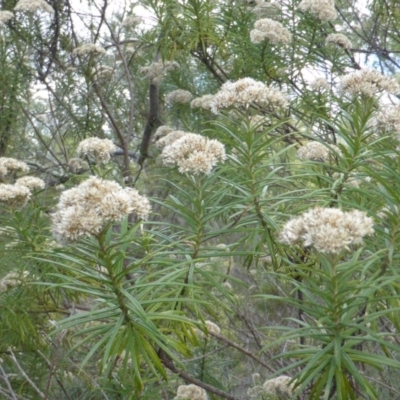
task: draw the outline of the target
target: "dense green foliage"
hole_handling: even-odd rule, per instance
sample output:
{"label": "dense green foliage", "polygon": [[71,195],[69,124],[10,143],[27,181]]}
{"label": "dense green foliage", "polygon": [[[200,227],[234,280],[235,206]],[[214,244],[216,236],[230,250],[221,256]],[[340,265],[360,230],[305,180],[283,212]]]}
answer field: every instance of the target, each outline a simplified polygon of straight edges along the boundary
{"label": "dense green foliage", "polygon": [[[400,274],[400,156],[400,115],[398,79],[400,43],[400,7],[397,1],[319,0],[285,0],[273,3],[239,0],[142,0],[138,2],[31,0],[37,11],[12,11],[25,2],[2,0],[0,21],[0,399],[183,399],[179,386],[193,384],[205,390],[209,399],[394,399],[400,395]],[[163,147],[160,126],[208,137],[206,152],[197,151],[189,163],[172,165],[169,152],[181,139]],[[148,197],[151,207],[149,215],[131,206],[123,218],[102,216],[102,226],[91,230],[90,220],[113,195],[115,204],[136,193],[122,187],[138,190],[140,207]],[[93,176],[120,184],[121,200],[115,192],[93,200],[90,194],[63,203],[59,197],[78,192]],[[33,190],[24,208],[9,200],[17,179],[27,175],[43,179],[45,186]],[[84,138],[110,139],[114,147],[98,156],[78,149]],[[264,84],[268,99],[244,93],[243,77]],[[3,170],[8,157],[24,161],[30,169]],[[267,18],[265,39],[256,41],[255,22]],[[189,100],[212,94],[212,106],[197,107]],[[232,98],[223,97],[228,84],[243,83]],[[329,12],[329,5],[336,7],[336,16],[323,19],[317,11]],[[288,376],[280,388],[273,379]],[[180,101],[174,90],[188,91]],[[89,50],[80,47],[86,43],[97,44]],[[72,235],[72,224],[81,225]],[[372,69],[368,78],[362,71]],[[211,167],[205,169],[215,152]]]}

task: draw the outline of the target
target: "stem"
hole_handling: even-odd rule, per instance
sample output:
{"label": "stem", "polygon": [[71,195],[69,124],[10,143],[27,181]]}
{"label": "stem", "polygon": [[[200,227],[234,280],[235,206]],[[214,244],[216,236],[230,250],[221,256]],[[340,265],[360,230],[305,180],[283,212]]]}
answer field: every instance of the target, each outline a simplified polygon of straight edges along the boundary
{"label": "stem", "polygon": [[195,176],[196,189],[197,193],[197,197],[194,203],[196,208],[196,218],[198,223],[197,228],[197,234],[195,240],[195,245],[193,254],[191,259],[197,259],[198,255],[202,242],[204,233],[204,226],[203,222],[204,212],[202,203],[203,195],[203,190],[200,176]]}
{"label": "stem", "polygon": [[[194,246],[193,253],[191,257],[192,260],[197,260],[198,256],[201,246],[203,240],[204,232],[204,226],[203,221],[204,213],[202,201],[203,197],[203,190],[200,176],[194,176],[195,182],[196,194],[196,198],[193,202],[195,209],[197,226],[196,227],[197,232],[194,241]],[[185,294],[186,288],[182,287],[178,296],[179,298]],[[189,270],[185,276],[184,285],[188,284],[189,280]],[[178,306],[179,302],[176,302],[174,309],[176,310]]]}
{"label": "stem", "polygon": [[333,309],[333,318],[335,326],[335,336],[338,332],[338,326],[340,322],[340,304],[338,300],[338,281],[336,273],[336,267],[335,265],[332,261],[330,264],[330,276],[332,284]]}
{"label": "stem", "polygon": [[[202,380],[204,379],[204,375],[206,364],[206,357],[202,357],[200,369],[200,380]],[[203,354],[203,355],[206,354],[208,341],[207,336],[204,341]]]}
{"label": "stem", "polygon": [[272,261],[272,264],[277,267],[276,251],[276,247],[274,238],[271,230],[267,222],[264,217],[260,203],[259,195],[257,193],[257,183],[254,172],[254,166],[252,150],[250,146],[249,147],[248,160],[250,184],[250,190],[255,211],[257,217],[263,229],[266,236],[266,240]]}
{"label": "stem", "polygon": [[104,243],[105,233],[107,230],[107,226],[97,237],[103,258],[105,262],[105,266],[107,269],[109,277],[112,283],[112,286],[118,302],[119,307],[122,312],[124,316],[124,319],[127,325],[132,325],[132,321],[129,315],[129,310],[125,303],[125,299],[123,294],[121,290],[121,284],[117,279],[114,273],[113,266],[108,256],[107,248]]}

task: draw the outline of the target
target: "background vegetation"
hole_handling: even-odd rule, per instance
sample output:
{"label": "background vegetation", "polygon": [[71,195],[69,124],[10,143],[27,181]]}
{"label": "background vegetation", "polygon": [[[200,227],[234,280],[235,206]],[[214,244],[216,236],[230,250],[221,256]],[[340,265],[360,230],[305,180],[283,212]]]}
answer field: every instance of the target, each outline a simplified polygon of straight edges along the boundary
{"label": "background vegetation", "polygon": [[[0,26],[0,156],[23,160],[31,170],[1,177],[5,185],[26,174],[44,179],[46,188],[34,191],[26,207],[13,209],[0,195],[0,358],[0,399],[176,399],[178,386],[193,384],[205,390],[209,399],[400,399],[399,243],[400,213],[399,145],[400,119],[397,84],[400,59],[400,7],[397,0],[325,0],[285,0],[273,2],[234,0],[143,0],[136,2],[49,0],[46,7],[38,0],[36,11],[15,11],[16,0],[1,0],[1,10],[14,13]],[[77,186],[93,175],[133,188],[149,198],[152,210],[147,221],[132,215],[103,227],[100,233],[61,244],[52,235],[52,217],[62,192]],[[287,222],[316,207],[360,211],[373,220],[375,232],[337,252],[325,252],[304,241],[291,242],[282,238]],[[183,173],[161,161],[159,126],[199,134],[222,143],[228,156],[207,174]],[[267,102],[232,103],[218,112],[173,101],[167,95],[177,89],[189,91],[194,98],[217,93],[224,83],[250,77],[286,94],[289,107],[276,107]],[[86,157],[88,168],[76,167],[78,143],[90,137],[109,139],[117,146],[107,164]],[[255,44],[250,37],[255,21],[266,18],[280,23],[291,35],[286,44],[269,38]],[[347,90],[344,76],[369,68],[391,80],[385,87],[376,76],[368,82],[370,92]],[[101,46],[98,52],[75,50],[87,42]],[[324,19],[315,10],[334,8],[335,17]],[[350,43],[326,39],[333,33],[345,35]],[[151,75],[152,62],[164,66],[163,74]],[[325,156],[313,156],[305,147],[312,143]],[[328,227],[325,232],[327,243],[335,240]]]}

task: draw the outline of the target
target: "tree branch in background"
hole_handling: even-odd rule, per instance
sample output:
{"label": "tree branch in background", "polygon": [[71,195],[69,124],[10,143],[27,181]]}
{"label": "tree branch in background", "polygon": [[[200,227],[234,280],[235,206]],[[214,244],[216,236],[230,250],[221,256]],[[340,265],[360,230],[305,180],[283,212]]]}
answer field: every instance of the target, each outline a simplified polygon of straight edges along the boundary
{"label": "tree branch in background", "polygon": [[203,382],[197,379],[190,375],[186,372],[181,370],[176,367],[171,359],[161,350],[159,350],[158,354],[164,366],[168,368],[172,372],[176,374],[184,380],[189,383],[194,384],[202,388],[211,393],[224,398],[228,400],[243,400],[245,399],[238,398],[223,391],[218,389],[213,386]]}
{"label": "tree branch in background", "polygon": [[104,97],[98,84],[94,82],[93,86],[102,106],[102,107],[110,122],[119,140],[119,144],[123,151],[123,161],[124,167],[122,173],[124,178],[129,181],[131,177],[130,163],[129,152],[129,143],[126,137],[122,131],[112,110],[110,106],[106,101]]}
{"label": "tree branch in background", "polygon": [[245,349],[236,343],[225,337],[219,334],[209,331],[209,334],[213,336],[219,340],[234,348],[239,351],[253,359],[266,368],[272,373],[276,372],[274,368],[273,368],[268,364],[266,363],[249,351]]}
{"label": "tree branch in background", "polygon": [[8,351],[10,359],[11,359],[21,374],[27,382],[34,390],[40,398],[46,400],[46,396],[45,395],[36,385],[29,377],[23,369],[16,358],[12,350],[9,347]]}
{"label": "tree branch in background", "polygon": [[150,144],[152,134],[155,127],[159,122],[159,107],[158,88],[158,84],[150,83],[149,88],[149,112],[141,143],[139,150],[139,158],[138,162],[141,167],[143,167],[144,160],[149,157],[148,152]]}

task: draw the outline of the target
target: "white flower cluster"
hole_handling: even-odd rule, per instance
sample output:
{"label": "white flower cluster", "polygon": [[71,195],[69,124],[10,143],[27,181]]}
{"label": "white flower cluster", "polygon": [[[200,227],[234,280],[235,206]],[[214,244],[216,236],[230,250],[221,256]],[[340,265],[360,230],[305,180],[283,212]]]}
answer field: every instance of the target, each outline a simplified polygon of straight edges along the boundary
{"label": "white flower cluster", "polygon": [[180,89],[178,89],[168,93],[165,98],[165,99],[167,103],[174,104],[178,103],[183,104],[189,103],[193,97],[193,96],[189,91]]}
{"label": "white flower cluster", "polygon": [[302,0],[299,5],[299,9],[304,12],[308,11],[316,17],[322,21],[330,21],[336,19],[337,15],[335,8],[334,0]]}
{"label": "white flower cluster", "polygon": [[277,3],[273,3],[269,2],[262,0],[264,1],[258,1],[256,5],[251,11],[259,17],[261,18],[264,17],[279,17],[281,13],[281,8]]}
{"label": "white flower cluster", "polygon": [[206,319],[205,324],[209,333],[214,334],[220,335],[220,327],[216,324]]}
{"label": "white flower cluster", "polygon": [[25,176],[16,180],[16,181],[15,185],[27,187],[30,191],[32,191],[36,189],[44,189],[45,185],[45,182],[41,179],[36,177],[30,176]]}
{"label": "white flower cluster", "polygon": [[291,377],[283,375],[274,378],[266,381],[263,385],[263,389],[265,393],[273,395],[287,395],[292,396],[294,388],[296,382],[294,380],[291,384],[290,382],[292,379]]}
{"label": "white flower cluster", "polygon": [[202,108],[209,111],[211,110],[212,103],[214,98],[214,96],[210,94],[207,94],[200,97],[193,99],[190,104],[191,108]]}
{"label": "white flower cluster", "polygon": [[312,246],[318,251],[322,253],[338,253],[345,249],[349,249],[349,246],[361,244],[364,236],[371,235],[374,231],[372,218],[368,217],[365,212],[354,210],[346,212],[333,208],[323,208],[317,207],[306,212],[302,215],[288,221],[285,225],[281,234],[281,242],[286,244],[293,245],[301,241],[304,247]]}
{"label": "white flower cluster", "polygon": [[178,387],[177,391],[177,395],[174,400],[208,400],[207,392],[203,389],[193,384],[189,384],[191,385],[182,385]]}
{"label": "white flower cluster", "polygon": [[[39,178],[28,176],[17,179],[14,185],[10,184],[0,184],[0,202],[12,208],[21,208],[26,205],[31,195],[31,191],[35,189],[43,189],[45,185],[44,181]],[[12,158],[0,157],[0,178],[4,180],[11,177],[12,178],[14,172],[28,172],[29,168],[27,164],[21,161]]]}
{"label": "white flower cluster", "polygon": [[138,47],[136,43],[132,44],[130,44],[126,46],[125,51],[127,55],[137,53],[137,52],[139,53],[142,51]]}
{"label": "white flower cluster", "polygon": [[162,125],[156,129],[154,136],[155,134],[155,138],[160,138],[167,135],[173,131],[174,131],[174,129],[166,125]]}
{"label": "white flower cluster", "polygon": [[384,76],[375,70],[363,69],[349,74],[342,77],[341,82],[341,86],[342,90],[354,96],[359,95],[363,95],[369,97],[373,97],[376,93],[384,91],[395,94],[400,93],[400,86],[396,79]]}
{"label": "white flower cluster", "polygon": [[298,159],[302,160],[306,160],[324,162],[330,160],[330,152],[328,148],[319,142],[315,141],[311,141],[306,144],[297,150],[297,155]]}
{"label": "white flower cluster", "polygon": [[102,139],[95,137],[91,137],[80,142],[77,148],[77,153],[79,157],[83,158],[86,156],[93,158],[96,162],[105,163],[109,162],[110,158],[110,154],[116,151],[116,147],[112,141],[108,139]]}
{"label": "white flower cluster", "polygon": [[165,62],[160,61],[156,61],[147,66],[139,68],[139,72],[141,73],[154,84],[159,84],[162,80],[163,77],[166,72],[174,70],[179,68],[179,64],[176,62],[167,61]]}
{"label": "white flower cluster", "polygon": [[326,91],[330,89],[330,88],[329,84],[325,78],[320,77],[311,82],[310,86],[311,90],[316,91]]}
{"label": "white flower cluster", "polygon": [[251,376],[251,379],[254,384],[256,384],[260,382],[260,374],[256,372],[257,373],[253,373]]}
{"label": "white flower cluster", "polygon": [[76,174],[81,174],[88,170],[89,170],[89,165],[86,161],[81,159],[82,158],[71,158],[68,162],[68,167],[71,173]]}
{"label": "white flower cluster", "polygon": [[52,14],[54,13],[54,9],[46,2],[43,0],[19,0],[17,4],[15,5],[14,10],[16,11],[27,12],[31,12],[33,13],[39,11],[43,11]]}
{"label": "white flower cluster", "polygon": [[212,140],[197,134],[191,133],[187,133],[180,138],[165,146],[161,154],[161,157],[165,165],[172,165],[176,164],[179,168],[179,172],[184,173],[192,173],[196,175],[200,173],[209,174],[214,166],[220,161],[224,161],[226,158],[225,150],[223,144],[216,140]]}
{"label": "white flower cluster", "polygon": [[31,191],[27,187],[20,185],[0,184],[0,203],[1,203],[12,208],[23,208],[27,203],[31,195]]}
{"label": "white flower cluster", "polygon": [[85,235],[89,236],[98,234],[107,223],[123,219],[126,215],[134,213],[143,219],[146,219],[151,210],[150,204],[147,198],[140,195],[135,189],[129,188],[123,188],[116,182],[107,180],[103,180],[97,177],[91,177],[76,187],[65,191],[61,195],[56,211],[52,216],[52,227],[53,235],[58,242],[74,241]]}
{"label": "white flower cluster", "polygon": [[400,105],[395,105],[393,106],[388,106],[384,108],[380,109],[376,115],[376,120],[378,129],[384,129],[390,131],[394,131],[398,135],[400,135]]}
{"label": "white flower cluster", "polygon": [[123,26],[128,27],[132,27],[136,26],[142,22],[142,18],[138,16],[133,15],[129,15],[123,20],[122,25]]}
{"label": "white flower cluster", "polygon": [[112,67],[106,66],[101,66],[97,68],[94,77],[94,79],[100,83],[109,81],[112,77],[114,73],[114,69]]}
{"label": "white flower cluster", "polygon": [[[211,321],[207,320],[205,321],[205,325],[207,329],[207,334],[214,334],[219,335],[221,330],[219,326]],[[206,337],[205,336],[204,332],[199,329],[196,329],[195,332],[198,337],[202,338]]]}
{"label": "white flower cluster", "polygon": [[160,139],[156,142],[156,147],[159,148],[163,148],[166,146],[170,145],[177,140],[181,138],[185,135],[187,134],[187,132],[179,130],[175,131],[170,132],[165,136]]}
{"label": "white flower cluster", "polygon": [[292,36],[288,30],[281,23],[268,18],[264,18],[256,21],[254,25],[254,29],[250,31],[250,36],[251,42],[257,44],[262,42],[266,40],[273,44],[287,44],[291,42]]}
{"label": "white flower cluster", "polygon": [[0,26],[5,24],[7,22],[14,17],[14,14],[10,11],[0,11]]}
{"label": "white flower cluster", "polygon": [[97,44],[91,43],[84,43],[73,50],[73,54],[84,56],[84,55],[91,54],[97,55],[106,54],[106,50],[104,48]]}
{"label": "white flower cluster", "polygon": [[350,40],[344,35],[340,33],[332,33],[327,36],[325,42],[327,45],[332,44],[340,47],[346,49],[350,49],[352,48],[352,44]]}
{"label": "white flower cluster", "polygon": [[262,386],[261,385],[257,385],[253,387],[252,387],[247,390],[247,394],[248,398],[247,400],[256,400],[263,399],[265,396],[265,392]]}
{"label": "white flower cluster", "polygon": [[0,157],[0,177],[4,179],[14,172],[26,172],[30,171],[28,165],[24,162],[17,160],[13,158],[4,157]]}
{"label": "white flower cluster", "polygon": [[4,292],[19,285],[23,280],[25,278],[29,275],[27,271],[25,271],[21,274],[15,271],[11,271],[2,278],[0,280],[0,292]]}
{"label": "white flower cluster", "polygon": [[346,176],[343,173],[339,173],[335,172],[332,176],[333,180],[339,181],[347,186],[354,187],[358,187],[365,181],[369,181],[369,177],[365,177],[364,180],[356,173],[352,172]]}
{"label": "white flower cluster", "polygon": [[221,86],[220,90],[216,93],[212,102],[211,109],[213,113],[218,114],[219,110],[225,108],[232,106],[246,106],[251,103],[260,103],[270,106],[287,107],[289,103],[286,95],[279,90],[268,86],[261,82],[250,78],[244,78],[234,82],[228,81]]}

